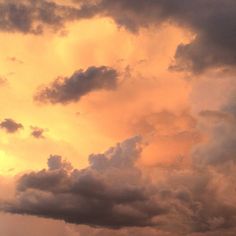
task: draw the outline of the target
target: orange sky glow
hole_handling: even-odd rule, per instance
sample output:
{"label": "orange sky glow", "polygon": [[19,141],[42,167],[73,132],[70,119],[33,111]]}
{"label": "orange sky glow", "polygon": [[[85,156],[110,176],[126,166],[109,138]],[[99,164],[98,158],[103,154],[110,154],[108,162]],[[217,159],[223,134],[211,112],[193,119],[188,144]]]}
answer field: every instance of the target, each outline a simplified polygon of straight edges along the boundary
{"label": "orange sky glow", "polygon": [[7,236],[49,235],[56,236],[147,236],[233,236],[236,229],[235,167],[235,123],[236,119],[235,90],[235,28],[236,3],[232,0],[196,1],[178,1],[112,0],[85,1],[79,0],[36,0],[0,0],[0,98],[0,197],[0,235]]}

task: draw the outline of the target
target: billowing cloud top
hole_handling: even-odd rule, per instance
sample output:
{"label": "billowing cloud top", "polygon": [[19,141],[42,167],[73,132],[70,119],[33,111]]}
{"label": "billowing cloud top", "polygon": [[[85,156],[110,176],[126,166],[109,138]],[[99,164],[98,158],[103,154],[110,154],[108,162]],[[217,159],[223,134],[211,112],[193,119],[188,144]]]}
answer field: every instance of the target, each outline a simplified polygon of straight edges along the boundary
{"label": "billowing cloud top", "polygon": [[135,163],[140,154],[139,141],[140,137],[135,137],[125,141],[110,149],[103,154],[93,155],[89,156],[90,165],[88,168],[80,170],[72,168],[69,162],[62,161],[61,157],[56,155],[52,156],[48,159],[48,169],[24,175],[20,178],[17,189],[18,190],[16,202],[5,205],[5,211],[15,213],[30,214],[61,219],[71,223],[84,224],[95,226],[104,226],[113,228],[117,228],[127,226],[144,226],[153,225],[152,218],[156,215],[162,214],[166,211],[165,207],[160,205],[155,199],[150,186],[146,186],[145,181],[142,177],[141,172],[135,167]]}
{"label": "billowing cloud top", "polygon": [[[61,156],[53,155],[48,159],[48,169],[23,175],[19,180],[15,199],[1,204],[1,209],[7,212],[40,216],[63,220],[71,223],[110,228],[137,227],[151,226],[181,235],[186,235],[193,232],[210,232],[216,230],[231,229],[235,225],[236,209],[230,199],[222,195],[220,190],[223,186],[218,186],[216,180],[223,178],[221,174],[225,167],[218,172],[216,168],[207,168],[209,164],[202,168],[194,164],[191,168],[186,169],[173,166],[171,171],[156,168],[157,175],[161,175],[161,179],[156,178],[154,183],[135,165],[141,154],[140,137],[133,137],[111,148],[102,154],[90,155],[89,159],[90,165],[84,169],[74,169],[68,161],[63,161]],[[232,184],[229,180],[224,187],[224,191],[231,191]],[[230,174],[224,176],[226,181]],[[209,153],[209,149],[204,151]]]}
{"label": "billowing cloud top", "polygon": [[60,103],[65,103],[77,101],[83,96],[93,91],[104,89],[107,90],[111,90],[115,89],[118,81],[118,75],[117,71],[108,67],[102,66],[100,67],[89,67],[86,71],[80,70],[76,71],[71,77],[65,78],[59,78],[55,80],[52,84],[47,87],[40,89],[38,93],[36,94],[35,99],[41,102]]}

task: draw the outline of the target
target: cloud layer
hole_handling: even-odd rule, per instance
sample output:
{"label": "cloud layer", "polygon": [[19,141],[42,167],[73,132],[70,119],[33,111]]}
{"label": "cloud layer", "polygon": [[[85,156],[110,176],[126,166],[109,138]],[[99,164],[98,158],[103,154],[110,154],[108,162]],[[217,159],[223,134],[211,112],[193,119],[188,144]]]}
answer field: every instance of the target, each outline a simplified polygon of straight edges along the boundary
{"label": "cloud layer", "polygon": [[[16,196],[13,201],[5,202],[1,207],[3,211],[14,213],[41,216],[48,218],[61,219],[66,222],[106,228],[145,227],[150,226],[168,233],[174,233],[178,235],[185,235],[196,232],[208,233],[226,230],[230,232],[236,224],[236,209],[234,204],[236,200],[231,193],[235,177],[231,174],[235,171],[235,166],[228,167],[223,164],[221,168],[211,163],[201,166],[194,164],[190,167],[186,167],[180,162],[169,170],[158,166],[147,175],[136,166],[137,161],[140,156],[142,148],[139,137],[134,137],[120,143],[101,154],[92,154],[89,158],[90,165],[86,168],[81,170],[73,168],[68,161],[63,161],[61,156],[53,155],[48,159],[48,168],[40,171],[23,175],[18,182]],[[203,145],[198,147],[210,155],[214,154]],[[223,159],[225,153],[219,153]]]}

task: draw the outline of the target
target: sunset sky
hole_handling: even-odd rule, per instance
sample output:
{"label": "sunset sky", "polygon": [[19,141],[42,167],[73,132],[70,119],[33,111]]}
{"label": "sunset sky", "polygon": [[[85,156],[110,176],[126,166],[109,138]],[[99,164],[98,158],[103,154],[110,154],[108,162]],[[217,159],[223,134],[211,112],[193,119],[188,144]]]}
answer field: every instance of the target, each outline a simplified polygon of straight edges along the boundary
{"label": "sunset sky", "polygon": [[175,236],[234,236],[236,231],[236,83],[236,0],[4,0],[0,0],[0,189],[0,236],[7,236]]}

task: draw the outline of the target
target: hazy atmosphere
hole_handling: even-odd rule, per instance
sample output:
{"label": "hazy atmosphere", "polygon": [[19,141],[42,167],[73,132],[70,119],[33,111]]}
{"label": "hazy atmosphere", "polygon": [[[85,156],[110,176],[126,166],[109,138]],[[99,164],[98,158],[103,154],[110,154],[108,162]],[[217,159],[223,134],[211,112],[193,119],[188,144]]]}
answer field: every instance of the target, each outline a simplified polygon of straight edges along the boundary
{"label": "hazy atmosphere", "polygon": [[0,189],[0,236],[7,236],[214,236],[236,236],[236,125],[236,0],[4,0],[0,0]]}

